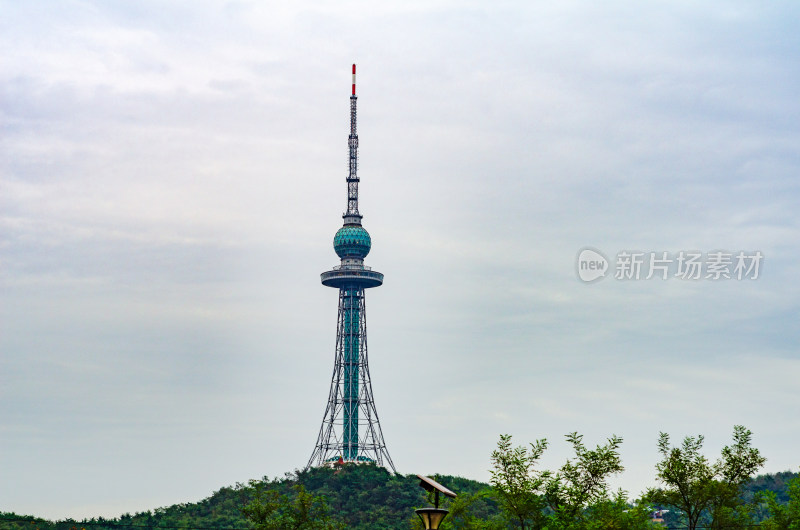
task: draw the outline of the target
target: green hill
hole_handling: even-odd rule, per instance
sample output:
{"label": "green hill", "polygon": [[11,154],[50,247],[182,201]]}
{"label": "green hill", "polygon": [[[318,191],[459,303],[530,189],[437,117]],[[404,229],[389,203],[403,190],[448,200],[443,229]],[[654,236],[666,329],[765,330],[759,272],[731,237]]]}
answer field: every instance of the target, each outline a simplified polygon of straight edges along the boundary
{"label": "green hill", "polygon": [[[338,469],[318,468],[287,474],[283,479],[263,479],[220,489],[207,498],[195,503],[185,503],[134,514],[125,514],[113,519],[99,518],[53,522],[34,517],[10,513],[0,513],[0,530],[118,530],[122,527],[135,528],[193,529],[202,530],[249,530],[254,526],[242,515],[242,508],[253,499],[255,486],[260,486],[290,497],[296,496],[296,486],[301,486],[314,496],[323,496],[327,503],[329,515],[350,529],[360,530],[375,529],[411,529],[416,518],[414,509],[428,505],[425,491],[419,487],[419,480],[413,475],[395,475],[384,469],[371,464],[346,465]],[[490,485],[461,477],[437,476],[438,481],[459,494],[458,499],[448,508],[452,511],[447,520],[456,528],[466,528],[465,521],[473,516],[492,523],[493,528],[507,528],[496,502],[489,495]],[[797,473],[783,472],[774,474],[761,475],[753,479],[745,494],[747,498],[760,491],[774,491],[781,502],[788,500],[786,493],[788,481],[797,476]]]}
{"label": "green hill", "polygon": [[[134,514],[124,514],[115,519],[96,518],[80,521],[68,520],[55,523],[38,518],[10,513],[0,513],[1,530],[70,530],[74,527],[79,530],[117,530],[122,526],[129,527],[215,529],[249,529],[253,526],[242,514],[242,508],[253,499],[253,487],[259,484],[290,496],[295,495],[294,486],[301,485],[314,496],[324,496],[332,517],[345,523],[346,527],[358,530],[377,529],[410,529],[415,516],[414,509],[427,505],[426,493],[419,485],[419,480],[413,475],[395,475],[384,469],[371,464],[344,466],[337,470],[329,468],[315,468],[286,475],[283,479],[263,479],[220,489],[207,498],[195,503],[185,503]],[[489,488],[487,484],[459,477],[437,476],[439,481],[465,498]],[[477,498],[470,508],[472,512],[485,518],[499,517],[499,510],[492,500]]]}

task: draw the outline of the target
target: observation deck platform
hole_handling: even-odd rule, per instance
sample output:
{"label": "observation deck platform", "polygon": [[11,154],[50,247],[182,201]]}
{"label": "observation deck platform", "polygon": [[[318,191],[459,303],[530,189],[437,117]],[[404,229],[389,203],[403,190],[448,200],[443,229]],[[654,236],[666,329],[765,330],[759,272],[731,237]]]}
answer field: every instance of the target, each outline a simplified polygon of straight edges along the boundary
{"label": "observation deck platform", "polygon": [[339,288],[351,286],[355,286],[363,288],[371,288],[380,286],[383,282],[384,274],[372,270],[366,266],[342,265],[344,266],[337,266],[332,269],[321,274],[321,281],[323,285],[330,287]]}

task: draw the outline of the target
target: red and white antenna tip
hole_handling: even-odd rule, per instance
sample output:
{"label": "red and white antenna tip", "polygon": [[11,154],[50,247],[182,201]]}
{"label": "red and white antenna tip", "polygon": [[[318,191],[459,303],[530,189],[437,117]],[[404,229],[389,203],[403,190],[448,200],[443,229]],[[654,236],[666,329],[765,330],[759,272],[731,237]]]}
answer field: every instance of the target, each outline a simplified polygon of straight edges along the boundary
{"label": "red and white antenna tip", "polygon": [[356,92],[356,66],[354,63],[352,66],[352,95],[355,96]]}

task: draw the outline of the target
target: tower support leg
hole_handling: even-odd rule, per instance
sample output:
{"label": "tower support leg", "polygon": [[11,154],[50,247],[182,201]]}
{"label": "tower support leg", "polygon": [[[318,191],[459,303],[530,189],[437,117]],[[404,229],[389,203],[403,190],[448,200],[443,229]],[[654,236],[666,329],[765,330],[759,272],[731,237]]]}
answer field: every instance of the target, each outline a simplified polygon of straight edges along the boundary
{"label": "tower support leg", "polygon": [[306,467],[323,465],[341,459],[345,462],[374,462],[379,465],[389,467],[396,472],[385,445],[374,401],[368,365],[365,298],[363,287],[357,284],[340,288],[335,360],[328,401],[314,451]]}

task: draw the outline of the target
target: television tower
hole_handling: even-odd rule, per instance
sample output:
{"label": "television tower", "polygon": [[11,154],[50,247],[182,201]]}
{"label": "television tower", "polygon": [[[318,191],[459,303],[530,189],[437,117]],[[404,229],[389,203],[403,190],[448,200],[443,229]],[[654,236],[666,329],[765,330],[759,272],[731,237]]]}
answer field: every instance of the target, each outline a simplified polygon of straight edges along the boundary
{"label": "television tower", "polygon": [[381,466],[386,465],[396,472],[385,445],[374,401],[368,365],[365,290],[382,285],[384,275],[369,268],[362,263],[372,247],[370,235],[361,225],[362,217],[358,209],[358,182],[357,170],[358,154],[357,118],[356,69],[355,63],[352,67],[352,92],[350,100],[349,169],[347,180],[347,209],[343,216],[343,227],[336,232],[333,242],[335,252],[341,258],[341,264],[321,274],[322,285],[339,289],[339,299],[335,359],[328,400],[315,448],[306,467],[338,462],[376,463]]}

